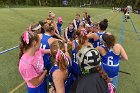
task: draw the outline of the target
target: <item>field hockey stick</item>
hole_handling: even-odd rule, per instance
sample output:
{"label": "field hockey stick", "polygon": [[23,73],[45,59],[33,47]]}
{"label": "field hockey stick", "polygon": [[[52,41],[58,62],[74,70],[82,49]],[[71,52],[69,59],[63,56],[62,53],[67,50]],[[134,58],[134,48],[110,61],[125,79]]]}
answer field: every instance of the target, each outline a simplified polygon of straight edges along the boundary
{"label": "field hockey stick", "polygon": [[119,70],[121,71],[118,72],[123,73],[129,75],[131,75],[131,73]]}

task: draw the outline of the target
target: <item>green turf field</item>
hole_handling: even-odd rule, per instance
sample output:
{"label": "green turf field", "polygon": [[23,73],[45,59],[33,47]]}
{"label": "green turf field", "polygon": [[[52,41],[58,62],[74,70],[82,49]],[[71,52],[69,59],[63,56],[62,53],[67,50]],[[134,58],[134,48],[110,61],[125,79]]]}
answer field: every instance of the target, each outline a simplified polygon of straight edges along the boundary
{"label": "green turf field", "polygon": [[[49,7],[45,7],[47,8],[1,8],[0,11],[0,51],[13,47],[19,44],[19,39],[21,34],[25,29],[28,26],[33,22],[35,22],[47,17],[48,11],[53,11],[56,15],[56,19],[58,16],[62,16],[64,24],[63,23],[63,28],[65,28],[68,24],[70,22],[74,19],[76,13],[78,13],[82,14],[82,12],[87,11],[91,16],[93,21],[99,21],[105,18],[109,19],[109,26],[107,30],[108,31],[115,35],[118,43],[120,39],[120,33],[122,29],[122,16],[123,14],[119,12],[112,12],[111,9],[104,9],[98,8],[100,9],[94,8],[62,8],[54,7],[56,8]],[[123,37],[123,46],[124,46],[129,57],[129,61],[125,62],[126,61],[121,61],[121,63],[120,70],[125,71],[131,73],[131,75],[120,73],[119,82],[119,93],[140,93],[140,74],[139,76],[140,68],[140,63],[139,65],[140,59],[140,53],[139,55],[140,49],[140,38],[140,15],[132,14],[130,14],[136,28],[139,33],[135,33],[131,23],[129,19],[124,25],[125,25],[125,33]],[[12,93],[26,93],[26,86],[24,85],[19,88],[18,87],[23,81],[20,75],[19,75],[17,63],[18,63],[18,49],[17,49],[10,52],[0,55],[0,93],[8,93],[13,90],[15,91]]]}

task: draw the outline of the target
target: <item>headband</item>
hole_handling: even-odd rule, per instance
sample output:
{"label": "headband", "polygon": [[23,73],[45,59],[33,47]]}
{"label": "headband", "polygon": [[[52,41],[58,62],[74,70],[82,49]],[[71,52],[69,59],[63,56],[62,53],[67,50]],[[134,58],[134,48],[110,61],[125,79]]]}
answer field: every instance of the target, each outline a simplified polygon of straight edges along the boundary
{"label": "headband", "polygon": [[37,30],[41,28],[41,27],[40,23],[39,25],[32,29],[33,30]]}

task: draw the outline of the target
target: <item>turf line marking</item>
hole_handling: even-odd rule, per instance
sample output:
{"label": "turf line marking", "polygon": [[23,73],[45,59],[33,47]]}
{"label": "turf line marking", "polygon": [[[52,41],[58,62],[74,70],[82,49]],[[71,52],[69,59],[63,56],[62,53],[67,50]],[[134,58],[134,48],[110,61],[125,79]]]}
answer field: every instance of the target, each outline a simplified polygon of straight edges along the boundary
{"label": "turf line marking", "polygon": [[121,46],[123,42],[124,30],[125,32],[124,28],[124,24],[123,19],[124,21],[124,16],[122,16],[122,29],[120,35],[120,42]]}
{"label": "turf line marking", "polygon": [[94,19],[98,19],[103,16],[106,15],[110,14],[111,13],[113,12],[111,11],[101,14],[99,14],[94,17]]}
{"label": "turf line marking", "polygon": [[[10,48],[1,52],[0,51],[0,55],[15,49],[19,47],[20,46],[17,46]],[[27,18],[20,13],[15,10],[11,8],[8,9],[16,13],[17,13],[18,16],[23,17],[24,19],[28,19],[30,18]],[[108,14],[112,12],[113,11],[109,11],[109,12],[104,13],[100,15],[97,15],[93,18],[96,19],[97,19],[102,16]],[[62,32],[64,29],[65,28],[62,28]],[[21,15],[22,15],[23,16],[21,16]],[[31,21],[32,20],[30,20],[30,21]]]}
{"label": "turf line marking", "polygon": [[0,56],[1,55],[5,53],[15,49],[19,47],[19,45],[18,44],[17,46],[10,48],[6,50],[0,52]]}
{"label": "turf line marking", "polygon": [[[135,33],[138,34],[135,36],[139,37],[139,33],[136,28],[133,21],[132,20],[130,16],[130,20]],[[137,40],[140,41],[140,38]]]}
{"label": "turf line marking", "polygon": [[[124,28],[124,24],[123,19],[124,21],[124,16],[122,16],[122,28],[120,34],[120,42],[121,46],[123,42],[124,30],[125,32]],[[114,83],[117,90],[118,93],[118,87],[119,77],[119,73],[118,76],[114,77],[112,81],[113,83],[113,85]]]}
{"label": "turf line marking", "polygon": [[139,33],[138,32],[130,16],[130,20],[134,29],[135,33]]}
{"label": "turf line marking", "polygon": [[20,84],[9,92],[7,93],[13,93],[25,84],[25,82],[23,82]]}

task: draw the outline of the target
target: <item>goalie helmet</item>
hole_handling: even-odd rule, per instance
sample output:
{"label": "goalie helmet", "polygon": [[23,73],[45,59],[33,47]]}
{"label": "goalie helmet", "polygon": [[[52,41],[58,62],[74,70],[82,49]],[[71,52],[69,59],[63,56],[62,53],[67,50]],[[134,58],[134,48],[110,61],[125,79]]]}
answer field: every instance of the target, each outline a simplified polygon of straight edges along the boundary
{"label": "goalie helmet", "polygon": [[79,64],[81,69],[88,70],[89,70],[93,68],[100,64],[101,59],[100,54],[98,50],[94,48],[92,48],[84,47],[80,49],[77,54],[77,59],[79,60],[77,60]]}

